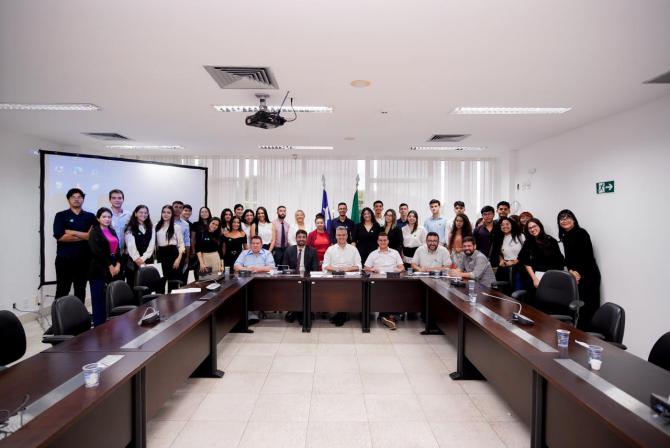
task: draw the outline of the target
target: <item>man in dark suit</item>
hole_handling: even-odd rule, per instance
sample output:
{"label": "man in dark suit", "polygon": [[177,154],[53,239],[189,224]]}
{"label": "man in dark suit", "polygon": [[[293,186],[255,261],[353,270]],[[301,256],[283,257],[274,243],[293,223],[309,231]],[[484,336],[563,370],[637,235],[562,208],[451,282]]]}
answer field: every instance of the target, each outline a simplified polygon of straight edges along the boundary
{"label": "man in dark suit", "polygon": [[[307,232],[301,229],[296,232],[296,245],[288,247],[284,252],[282,260],[282,265],[288,265],[288,267],[301,273],[314,271],[318,271],[318,262],[316,250],[312,247],[306,245],[307,237]],[[292,323],[297,319],[302,324],[302,312],[286,312],[285,321]]]}

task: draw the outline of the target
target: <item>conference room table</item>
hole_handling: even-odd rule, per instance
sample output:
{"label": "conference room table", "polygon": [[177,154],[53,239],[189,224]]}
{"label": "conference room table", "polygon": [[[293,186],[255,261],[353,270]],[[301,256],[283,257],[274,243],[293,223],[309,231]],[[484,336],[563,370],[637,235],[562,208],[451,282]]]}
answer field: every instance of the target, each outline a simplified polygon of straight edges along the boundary
{"label": "conference room table", "polygon": [[[670,446],[670,426],[652,413],[647,403],[651,392],[670,395],[670,373],[526,305],[522,312],[536,322],[533,326],[522,326],[509,321],[519,305],[489,296],[505,297],[497,291],[479,286],[476,304],[469,302],[466,289],[451,285],[448,279],[402,275],[399,279],[378,275],[321,276],[256,274],[250,277],[221,276],[221,288],[209,292],[202,281],[188,286],[202,287],[201,292],[168,294],[0,372],[0,409],[15,409],[27,393],[28,408],[49,406],[10,437],[0,440],[0,446],[66,446],[71,440],[86,440],[98,431],[114,432],[107,446],[146,446],[146,421],[155,415],[172,393],[190,376],[220,377],[223,373],[218,370],[216,344],[230,331],[254,331],[248,329],[247,310],[303,311],[303,332],[311,331],[311,313],[344,311],[361,314],[361,331],[370,331],[370,312],[424,312],[427,333],[440,332],[457,347],[457,369],[451,377],[463,381],[486,378],[531,431],[530,446]],[[103,372],[100,387],[86,390],[71,377],[81,374],[81,366],[115,353],[124,357]],[[601,371],[591,371],[586,362],[586,350],[576,344],[575,339],[605,347]],[[157,308],[164,318],[150,327],[137,325],[148,305]],[[568,350],[557,350],[555,329],[570,329],[571,344]],[[108,422],[99,416],[114,414]]]}

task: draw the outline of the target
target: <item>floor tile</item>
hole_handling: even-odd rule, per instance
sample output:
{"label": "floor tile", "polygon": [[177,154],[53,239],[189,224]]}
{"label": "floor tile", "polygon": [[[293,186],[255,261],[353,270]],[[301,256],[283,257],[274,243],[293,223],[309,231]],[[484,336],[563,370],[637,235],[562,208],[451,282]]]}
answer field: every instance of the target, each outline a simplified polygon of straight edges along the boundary
{"label": "floor tile", "polygon": [[252,337],[251,343],[247,343],[242,345],[236,354],[239,355],[251,355],[255,356],[264,355],[275,355],[279,348],[280,343],[267,343],[255,342]]}
{"label": "floor tile", "polygon": [[443,360],[433,354],[425,356],[400,356],[398,358],[405,372],[410,373],[423,373],[427,372],[440,373],[448,373],[448,369]]}
{"label": "floor tile", "polygon": [[253,411],[258,395],[252,394],[229,394],[209,393],[192,415],[191,420],[222,421],[247,421]]}
{"label": "floor tile", "polygon": [[495,432],[488,423],[484,422],[461,421],[457,422],[430,422],[431,427],[440,447],[469,448],[478,448],[482,447],[491,448],[502,448],[505,446]]}
{"label": "floor tile", "polygon": [[317,355],[316,362],[316,373],[334,373],[355,372],[359,372],[358,358],[354,355]]}
{"label": "floor tile", "polygon": [[367,355],[396,355],[395,351],[392,344],[378,344],[356,344],[355,347],[356,352],[358,356]]}
{"label": "floor tile", "polygon": [[407,377],[404,373],[379,373],[361,372],[361,380],[363,385],[363,389],[366,394],[396,394],[415,393]]}
{"label": "floor tile", "polygon": [[207,395],[203,393],[193,393],[181,394],[175,393],[169,398],[154,418],[154,420],[186,420],[190,419]]}
{"label": "floor tile", "polygon": [[229,371],[225,373],[223,378],[217,380],[210,393],[217,393],[250,394],[255,395],[259,393],[268,375],[265,373],[239,372]]}
{"label": "floor tile", "polygon": [[312,393],[313,377],[312,373],[271,373],[267,377],[260,393],[268,394],[287,393]]}
{"label": "floor tile", "polygon": [[314,355],[317,353],[317,349],[318,345],[315,343],[294,343],[282,342],[277,352],[277,355]]}
{"label": "floor tile", "polygon": [[352,343],[334,344],[320,343],[317,347],[317,355],[343,355],[352,356],[356,354],[356,345]]}
{"label": "floor tile", "polygon": [[437,448],[438,444],[427,422],[421,422],[401,421],[399,422],[371,422],[369,425],[374,448]]}
{"label": "floor tile", "polygon": [[226,368],[227,371],[232,372],[245,372],[266,373],[270,370],[274,357],[269,355],[256,356],[252,355],[235,355],[231,360],[231,361]]}
{"label": "floor tile", "polygon": [[314,378],[313,393],[326,394],[349,393],[355,394],[363,392],[362,382],[359,372],[354,372],[331,373],[329,372],[323,373],[315,373]]}
{"label": "floor tile", "polygon": [[270,370],[271,373],[285,373],[289,372],[300,373],[313,373],[315,368],[316,356],[314,355],[277,355],[275,357]]}
{"label": "floor tile", "polygon": [[164,444],[168,446],[174,441],[187,422],[186,420],[177,421],[175,420],[154,420],[147,422],[147,442],[152,442],[156,445]]}
{"label": "floor tile", "polygon": [[436,395],[432,394],[428,395],[422,394],[417,396],[428,420],[440,422],[447,421],[484,421],[484,417],[467,395],[463,394],[445,395]]}
{"label": "floor tile", "polygon": [[460,381],[459,383],[465,392],[469,394],[495,394],[495,389],[487,381],[483,380],[467,380],[465,381]]}
{"label": "floor tile", "polygon": [[435,356],[435,353],[429,344],[416,344],[394,343],[393,346],[395,352],[399,357],[414,356]]}
{"label": "floor tile", "polygon": [[305,445],[307,432],[307,422],[252,422],[248,423],[239,445],[240,448],[291,448],[302,447]]}
{"label": "floor tile", "polygon": [[250,420],[256,422],[273,422],[277,421],[286,422],[305,422],[308,420],[311,398],[311,394],[306,393],[300,394],[262,394],[259,396],[252,414]]}
{"label": "floor tile", "polygon": [[231,448],[237,447],[247,423],[243,422],[217,421],[189,421],[178,435],[171,448],[190,448],[194,447]]}
{"label": "floor tile", "polygon": [[491,426],[498,436],[508,448],[528,448],[530,444],[530,430],[522,422],[490,422]]}
{"label": "floor tile", "polygon": [[372,445],[370,433],[367,422],[357,422],[353,421],[341,422],[322,422],[310,421],[308,425],[306,448],[370,448]]}
{"label": "floor tile", "polygon": [[407,376],[412,386],[413,390],[416,394],[463,394],[465,393],[460,386],[460,382],[455,381],[450,378],[448,374],[444,373],[430,373],[418,372],[420,373],[409,372]]}
{"label": "floor tile", "polygon": [[367,422],[366,408],[364,398],[362,394],[313,394],[309,416],[309,421],[334,422],[354,421],[363,422]]}
{"label": "floor tile", "polygon": [[425,417],[419,402],[414,394],[365,394],[365,402],[369,422],[380,421],[406,422],[409,421],[425,421]]}
{"label": "floor tile", "polygon": [[358,357],[358,360],[361,372],[380,373],[404,373],[403,367],[396,356],[388,355],[364,355]]}
{"label": "floor tile", "polygon": [[470,398],[474,404],[484,416],[486,420],[490,422],[513,421],[517,420],[516,416],[505,402],[503,399],[494,394],[471,394]]}

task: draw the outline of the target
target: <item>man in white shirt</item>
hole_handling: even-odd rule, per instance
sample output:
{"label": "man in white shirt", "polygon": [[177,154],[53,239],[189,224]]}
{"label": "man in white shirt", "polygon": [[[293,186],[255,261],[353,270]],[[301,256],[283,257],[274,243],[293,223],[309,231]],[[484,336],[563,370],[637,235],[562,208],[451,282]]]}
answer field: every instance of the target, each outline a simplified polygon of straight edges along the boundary
{"label": "man in white shirt", "polygon": [[125,242],[123,236],[125,228],[130,218],[130,212],[124,210],[122,206],[124,202],[124,194],[122,190],[118,189],[114,189],[109,192],[109,200],[112,212],[112,226],[116,232],[117,236],[119,236],[119,248],[121,253],[124,253]]}
{"label": "man in white shirt", "polygon": [[190,240],[190,223],[181,216],[184,209],[184,203],[181,201],[174,201],[172,205],[174,213],[174,222],[179,225],[183,233],[183,238],[186,256],[182,258],[180,270],[181,274],[181,279],[184,284],[188,283],[188,260],[190,252],[191,241]]}
{"label": "man in white shirt", "polygon": [[435,232],[429,232],[426,238],[426,244],[417,248],[411,264],[413,270],[419,272],[426,272],[440,270],[448,270],[451,265],[451,258],[447,249],[439,244],[439,235]]}
{"label": "man in white shirt", "polygon": [[[373,273],[398,272],[403,271],[404,267],[402,259],[398,251],[388,247],[389,244],[388,235],[382,231],[378,236],[377,242],[379,248],[370,253],[365,263],[365,271]],[[379,316],[383,324],[392,330],[396,330],[396,317],[389,313],[382,313]]]}
{"label": "man in white shirt", "polygon": [[[347,243],[348,231],[345,226],[340,226],[336,228],[335,234],[337,244],[332,245],[325,251],[322,267],[323,271],[336,271],[340,272],[345,271],[358,271],[362,268],[360,254],[355,246]],[[349,318],[348,313],[342,312],[338,312],[330,318],[330,322],[338,326],[342,326]]]}
{"label": "man in white shirt", "polygon": [[337,244],[331,246],[325,251],[322,267],[323,271],[356,271],[360,270],[362,266],[360,254],[355,246],[347,243],[348,232],[346,226],[339,226],[335,232]]}

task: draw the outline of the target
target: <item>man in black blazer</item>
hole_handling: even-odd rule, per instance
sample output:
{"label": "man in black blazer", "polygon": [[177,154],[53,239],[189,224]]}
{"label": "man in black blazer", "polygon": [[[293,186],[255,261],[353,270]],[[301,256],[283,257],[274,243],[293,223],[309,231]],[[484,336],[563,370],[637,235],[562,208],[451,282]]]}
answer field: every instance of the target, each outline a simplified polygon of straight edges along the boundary
{"label": "man in black blazer", "polygon": [[[301,229],[296,232],[296,245],[288,247],[284,252],[282,260],[282,265],[288,265],[289,268],[298,271],[309,272],[318,270],[318,262],[316,250],[312,247],[306,245],[307,235],[306,231]],[[292,323],[297,319],[302,324],[302,312],[286,312],[285,321]]]}

